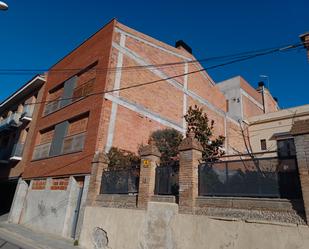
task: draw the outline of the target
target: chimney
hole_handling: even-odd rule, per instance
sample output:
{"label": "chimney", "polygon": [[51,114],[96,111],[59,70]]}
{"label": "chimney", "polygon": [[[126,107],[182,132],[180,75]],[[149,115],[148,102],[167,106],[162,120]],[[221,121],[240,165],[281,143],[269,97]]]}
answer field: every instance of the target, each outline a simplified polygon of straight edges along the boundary
{"label": "chimney", "polygon": [[302,41],[304,46],[307,50],[307,55],[308,61],[309,63],[309,32],[307,32],[301,35],[300,36],[301,41]]}
{"label": "chimney", "polygon": [[179,49],[183,49],[190,53],[191,55],[192,53],[192,48],[182,40],[178,40],[177,42],[176,40],[175,47]]}
{"label": "chimney", "polygon": [[263,89],[264,86],[265,88],[265,83],[263,81],[259,81],[261,82],[258,82],[258,86],[256,90],[259,92]]}

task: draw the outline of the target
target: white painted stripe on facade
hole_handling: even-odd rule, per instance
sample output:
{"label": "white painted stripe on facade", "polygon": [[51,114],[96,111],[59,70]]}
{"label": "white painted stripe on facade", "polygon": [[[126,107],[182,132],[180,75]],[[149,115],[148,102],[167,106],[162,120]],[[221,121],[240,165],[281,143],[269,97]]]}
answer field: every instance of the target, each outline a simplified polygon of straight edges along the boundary
{"label": "white painted stripe on facade", "polygon": [[[134,39],[142,42],[150,46],[154,47],[163,51],[167,53],[169,53],[175,56],[179,57],[188,61],[192,61],[193,59],[182,55],[174,52],[163,47],[155,44],[139,37],[125,31],[121,29],[116,27],[115,30],[115,31],[119,33],[124,34]],[[213,80],[209,77],[205,71],[200,71],[202,72],[199,72],[202,76],[210,82],[213,87],[215,84]],[[198,63],[194,63],[194,64],[199,70],[202,69],[201,65],[197,62]]]}
{"label": "white painted stripe on facade", "polygon": [[[118,44],[113,42],[112,45],[115,48],[120,51],[127,56],[132,59],[140,65],[145,66],[147,66],[151,64],[152,63],[149,63],[143,58],[133,51],[127,48],[120,47]],[[165,73],[158,69],[154,67],[149,67],[147,69],[162,79],[170,77],[165,74]],[[174,79],[166,80],[166,82],[168,82],[178,89],[182,91],[183,87],[178,81]]]}
{"label": "white painted stripe on facade", "polygon": [[263,105],[261,104],[250,95],[244,90],[242,89],[240,89],[241,94],[242,94],[246,97],[257,106],[261,109],[263,110]]}
{"label": "white painted stripe on facade", "polygon": [[[210,109],[223,117],[226,117],[226,113],[213,105],[207,100],[203,98],[195,93],[189,90],[185,90],[182,85],[178,81],[174,79],[166,80],[169,83],[179,90],[184,92],[185,94],[198,101],[202,104],[207,106]],[[149,65],[151,63],[148,63],[141,57],[136,53],[128,48],[124,48],[120,47],[117,43],[113,43],[112,46],[116,49],[123,52],[123,54],[124,54],[132,59],[139,64],[145,66],[145,65]],[[155,68],[149,68],[150,71],[158,76],[158,77],[165,78],[169,77],[163,72]],[[239,125],[237,121],[228,116],[227,115],[227,119],[237,125]]]}
{"label": "white painted stripe on facade", "polygon": [[[192,58],[189,58],[174,52],[162,47],[152,43],[146,40],[136,36],[121,29],[117,27],[116,26],[115,31],[119,33],[124,34],[127,36],[145,43],[146,44],[154,47],[160,49],[165,52],[170,53],[183,59],[185,59],[189,61],[192,61]],[[225,113],[220,110],[218,111],[219,110],[206,100],[205,101],[209,104],[205,104],[206,103],[202,102],[201,103],[206,105],[211,109],[214,108],[213,110],[218,114],[222,116],[222,112],[224,117],[225,115]],[[226,114],[227,120],[228,120],[237,125],[239,125],[239,123],[237,121],[227,115]],[[185,93],[188,95],[190,95],[189,91]],[[211,83],[216,84],[212,81],[211,79]],[[198,100],[200,103],[200,98],[199,99],[195,99]],[[195,97],[191,95],[192,99],[193,98]],[[202,67],[198,64],[198,65],[200,68]],[[179,88],[175,85],[173,85],[177,88]],[[114,48],[115,48],[117,49],[118,48],[114,46]],[[145,65],[149,65],[149,62],[148,64]],[[131,51],[131,52],[135,53],[132,51]]]}
{"label": "white painted stripe on facade", "polygon": [[[114,135],[116,119],[117,115],[117,110],[118,108],[117,103],[113,102],[112,101],[112,105],[110,117],[108,129],[107,138],[105,149],[106,154],[110,149],[112,147]],[[122,70],[116,70],[115,76],[114,87],[113,89],[119,89],[120,87]],[[119,49],[118,51],[117,64],[117,68],[121,68],[123,64],[123,54]],[[125,47],[125,40],[126,38],[124,34],[121,34],[120,39],[120,45],[121,47]],[[115,91],[114,94],[119,97],[119,91]]]}
{"label": "white painted stripe on facade", "polygon": [[144,39],[127,32],[117,27],[115,29],[116,33],[117,32],[125,35],[134,39],[142,42],[150,46],[154,47],[163,51],[167,53],[169,53],[173,55],[189,61],[193,60],[192,59],[192,58],[187,57],[170,50],[167,49],[161,46],[155,44]]}
{"label": "white painted stripe on facade", "polygon": [[[186,121],[184,117],[186,115],[188,106],[187,95],[185,92],[188,88],[188,75],[186,75],[184,77],[184,82],[183,101],[183,129],[186,130],[187,128]],[[185,63],[184,70],[184,72],[185,74],[188,73],[188,63]]]}
{"label": "white painted stripe on facade", "polygon": [[[187,95],[205,105],[210,109],[222,116],[225,116],[225,112],[217,108],[208,101],[195,93],[187,89],[184,89],[183,85],[178,82],[178,81],[174,79],[165,80],[179,90],[184,92]],[[117,43],[113,43],[112,46],[123,53],[124,54],[132,59],[139,64],[143,66],[150,65],[145,60],[133,51],[127,48],[120,47]],[[149,72],[150,71],[162,79],[170,77],[160,70],[155,68],[149,68]]]}
{"label": "white painted stripe on facade", "polygon": [[105,99],[109,100],[128,109],[144,116],[153,120],[161,124],[166,126],[177,130],[183,133],[185,132],[183,128],[178,124],[166,118],[161,116],[157,113],[151,111],[141,105],[139,105],[135,103],[133,103],[128,100],[121,97],[115,96],[111,94],[106,93],[104,97],[105,97]]}

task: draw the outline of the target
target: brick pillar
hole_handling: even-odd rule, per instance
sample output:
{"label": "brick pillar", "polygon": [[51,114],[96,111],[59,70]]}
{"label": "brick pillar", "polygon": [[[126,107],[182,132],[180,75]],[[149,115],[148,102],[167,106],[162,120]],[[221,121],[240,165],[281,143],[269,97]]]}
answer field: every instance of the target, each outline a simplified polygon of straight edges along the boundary
{"label": "brick pillar", "polygon": [[309,223],[309,119],[307,120],[297,121],[293,124],[292,128],[291,133],[294,137],[294,141],[296,149],[297,161],[302,193],[307,223]]}
{"label": "brick pillar", "polygon": [[199,163],[202,158],[202,147],[195,137],[194,133],[190,132],[186,138],[182,141],[179,147],[180,160],[179,171],[179,211],[186,213],[193,213],[194,211],[196,197],[198,197],[198,167]]}
{"label": "brick pillar", "polygon": [[103,171],[103,170],[107,168],[108,166],[109,161],[106,154],[105,153],[101,151],[97,151],[94,156],[93,160],[92,161],[92,166],[90,178],[89,183],[87,199],[87,205],[93,205],[98,194],[99,195],[100,194],[101,182]]}
{"label": "brick pillar", "polygon": [[309,218],[309,134],[304,134],[306,135],[300,135],[294,136],[294,140],[296,148],[299,174],[301,185],[302,193],[304,204],[305,211],[307,222],[308,224]]}
{"label": "brick pillar", "polygon": [[146,146],[141,149],[140,153],[141,157],[140,176],[139,184],[138,203],[138,207],[141,208],[146,208],[148,203],[153,195],[154,195],[155,181],[155,176],[156,166],[161,163],[160,162],[160,158],[161,154],[155,144],[153,140],[150,140],[149,145]]}

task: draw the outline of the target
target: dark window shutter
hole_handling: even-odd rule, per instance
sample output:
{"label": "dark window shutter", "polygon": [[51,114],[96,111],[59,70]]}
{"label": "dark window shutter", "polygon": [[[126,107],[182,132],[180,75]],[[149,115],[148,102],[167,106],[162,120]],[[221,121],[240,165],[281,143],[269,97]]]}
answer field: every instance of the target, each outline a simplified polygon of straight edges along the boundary
{"label": "dark window shutter", "polygon": [[68,121],[65,121],[55,126],[55,131],[54,136],[52,141],[50,150],[49,154],[50,156],[54,156],[62,154],[62,150],[63,142],[65,135],[66,135],[69,123]]}
{"label": "dark window shutter", "polygon": [[73,96],[73,92],[76,85],[77,80],[77,76],[75,76],[71,78],[64,83],[64,90],[62,98],[64,98],[63,99],[60,104],[60,107],[63,107],[71,103],[72,101],[72,99],[69,99]]}

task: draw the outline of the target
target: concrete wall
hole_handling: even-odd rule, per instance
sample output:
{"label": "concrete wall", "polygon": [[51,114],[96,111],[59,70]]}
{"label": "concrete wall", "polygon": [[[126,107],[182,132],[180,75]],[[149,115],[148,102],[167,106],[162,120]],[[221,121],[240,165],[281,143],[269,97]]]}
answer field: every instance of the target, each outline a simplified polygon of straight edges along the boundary
{"label": "concrete wall", "polygon": [[[17,191],[16,202],[11,212],[12,219],[9,221],[16,223],[19,221],[19,223],[36,230],[59,235],[66,237],[71,237],[73,227],[79,192],[81,189],[79,185],[73,177],[70,177],[70,181],[65,191],[60,189],[54,190],[51,187],[51,178],[47,179],[47,183],[44,189],[33,189],[31,182],[27,193],[24,197],[24,203],[22,203],[22,198],[18,198],[19,191]],[[17,220],[17,214],[20,206],[23,206],[21,217]],[[19,199],[19,204],[16,203]]]}
{"label": "concrete wall", "polygon": [[18,223],[22,212],[25,200],[25,197],[27,194],[29,186],[28,185],[25,181],[20,178],[17,185],[14,197],[11,208],[9,216],[8,221],[12,223]]}
{"label": "concrete wall", "polygon": [[178,206],[174,204],[150,202],[148,206],[148,210],[124,209],[97,207],[87,207],[85,212],[84,223],[80,239],[80,244],[86,248],[135,249],[155,249],[159,248],[172,249],[226,248],[253,249],[304,249],[309,247],[309,228],[306,226],[291,226],[276,224],[249,223],[238,221],[228,221],[212,219],[205,216],[180,214],[178,212]]}

